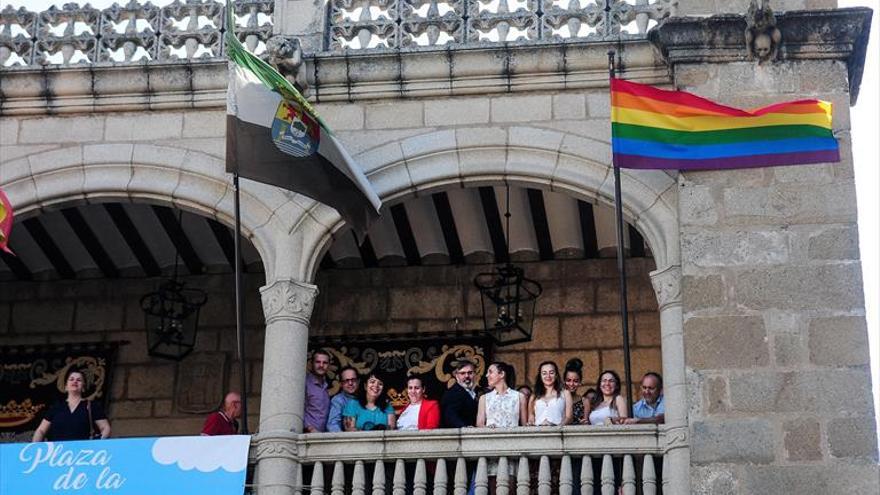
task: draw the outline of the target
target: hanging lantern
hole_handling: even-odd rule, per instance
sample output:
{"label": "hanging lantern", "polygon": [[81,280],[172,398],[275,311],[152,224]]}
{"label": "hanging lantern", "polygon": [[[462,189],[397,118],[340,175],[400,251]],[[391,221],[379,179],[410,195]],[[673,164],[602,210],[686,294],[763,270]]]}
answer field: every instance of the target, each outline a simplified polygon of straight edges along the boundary
{"label": "hanging lantern", "polygon": [[536,301],[542,292],[542,286],[536,281],[525,278],[523,269],[508,263],[499,267],[493,272],[479,273],[473,281],[480,292],[484,327],[485,332],[494,339],[499,347],[531,340]]}
{"label": "hanging lantern", "polygon": [[197,333],[200,308],[205,304],[207,297],[204,291],[197,289],[187,289],[175,279],[164,282],[157,291],[141,297],[140,305],[145,314],[149,355],[168,359],[181,360],[193,351]]}

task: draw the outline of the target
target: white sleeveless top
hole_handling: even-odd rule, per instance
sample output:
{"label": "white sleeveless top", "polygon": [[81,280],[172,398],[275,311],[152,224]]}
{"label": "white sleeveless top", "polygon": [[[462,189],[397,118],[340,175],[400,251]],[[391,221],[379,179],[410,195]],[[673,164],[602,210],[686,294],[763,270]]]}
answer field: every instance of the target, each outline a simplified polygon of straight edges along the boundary
{"label": "white sleeveless top", "polygon": [[515,390],[509,388],[504,395],[499,395],[495,389],[485,395],[486,419],[486,427],[514,427],[519,426],[519,420],[520,402],[522,399],[522,394]]}
{"label": "white sleeveless top", "polygon": [[556,398],[548,400],[541,398],[536,398],[535,403],[535,424],[539,426],[544,425],[545,421],[553,425],[560,425],[564,419],[565,411],[565,398],[560,394]]}
{"label": "white sleeveless top", "polygon": [[605,425],[606,419],[611,418],[619,418],[618,410],[614,409],[607,405],[605,405],[590,412],[589,418],[590,424],[595,425]]}

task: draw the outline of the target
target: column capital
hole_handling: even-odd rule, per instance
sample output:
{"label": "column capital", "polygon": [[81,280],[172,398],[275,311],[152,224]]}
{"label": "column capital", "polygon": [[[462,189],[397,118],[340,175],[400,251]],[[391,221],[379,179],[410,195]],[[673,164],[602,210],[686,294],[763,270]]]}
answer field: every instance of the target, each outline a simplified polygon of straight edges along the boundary
{"label": "column capital", "polygon": [[681,305],[681,267],[678,265],[672,265],[662,269],[653,271],[649,273],[658,301],[658,306],[661,311],[668,306],[677,305]]}
{"label": "column capital", "polygon": [[278,279],[260,289],[264,315],[267,324],[282,320],[295,320],[305,325],[309,324],[318,290],[317,286],[288,279]]}
{"label": "column capital", "polygon": [[665,429],[665,444],[664,448],[665,452],[669,452],[669,451],[682,448],[687,449],[689,445],[689,431],[688,426],[684,425],[685,426],[673,426]]}
{"label": "column capital", "polygon": [[274,458],[279,458],[296,461],[298,458],[297,433],[293,432],[273,431],[274,432],[260,433],[255,436],[252,441],[254,447],[252,453],[252,460],[259,461],[263,459]]}

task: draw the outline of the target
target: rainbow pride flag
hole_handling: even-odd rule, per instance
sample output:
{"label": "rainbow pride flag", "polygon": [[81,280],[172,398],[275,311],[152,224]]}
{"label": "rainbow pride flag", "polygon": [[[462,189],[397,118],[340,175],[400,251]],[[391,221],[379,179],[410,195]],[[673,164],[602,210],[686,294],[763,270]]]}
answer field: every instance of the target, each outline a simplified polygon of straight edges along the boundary
{"label": "rainbow pride flag", "polygon": [[776,104],[750,111],[724,106],[686,92],[664,90],[619,79],[611,79],[612,107],[611,111],[613,164],[620,168],[700,170],[762,167],[840,161],[838,144],[832,133],[832,103],[820,100],[800,100]]}
{"label": "rainbow pride flag", "polygon": [[9,238],[13,224],[14,216],[12,207],[4,191],[0,188],[0,249],[10,254],[14,254],[8,246]]}

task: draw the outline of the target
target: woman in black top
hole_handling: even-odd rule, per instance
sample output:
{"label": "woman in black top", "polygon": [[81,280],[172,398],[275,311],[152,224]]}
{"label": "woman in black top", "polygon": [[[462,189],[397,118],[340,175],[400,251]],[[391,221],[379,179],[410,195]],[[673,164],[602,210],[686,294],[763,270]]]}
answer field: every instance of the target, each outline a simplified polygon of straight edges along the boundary
{"label": "woman in black top", "polygon": [[101,404],[83,399],[82,394],[85,387],[84,375],[79,371],[69,371],[66,381],[67,398],[65,402],[56,403],[48,410],[44,418],[34,433],[32,441],[37,442],[45,440],[53,441],[68,440],[88,440],[91,432],[90,418],[95,423],[101,439],[109,437],[111,429]]}

